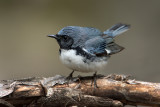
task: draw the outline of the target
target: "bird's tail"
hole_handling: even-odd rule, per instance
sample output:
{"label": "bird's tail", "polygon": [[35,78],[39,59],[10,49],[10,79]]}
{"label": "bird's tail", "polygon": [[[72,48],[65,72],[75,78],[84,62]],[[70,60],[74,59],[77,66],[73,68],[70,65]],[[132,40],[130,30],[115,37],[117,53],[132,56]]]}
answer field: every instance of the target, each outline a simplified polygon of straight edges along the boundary
{"label": "bird's tail", "polygon": [[130,25],[124,24],[118,23],[120,24],[116,24],[114,25],[110,28],[103,32],[105,36],[106,35],[109,36],[114,37],[121,34],[126,31],[130,28]]}

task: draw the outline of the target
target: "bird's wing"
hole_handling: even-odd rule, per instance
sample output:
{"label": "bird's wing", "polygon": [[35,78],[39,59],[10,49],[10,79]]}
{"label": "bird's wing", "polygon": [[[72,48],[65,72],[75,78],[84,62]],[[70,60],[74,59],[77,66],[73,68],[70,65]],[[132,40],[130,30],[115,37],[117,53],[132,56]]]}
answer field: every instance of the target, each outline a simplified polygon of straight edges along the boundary
{"label": "bird's wing", "polygon": [[108,44],[107,43],[106,50],[108,55],[116,54],[117,53],[123,50],[125,48],[113,42],[112,42]]}
{"label": "bird's wing", "polygon": [[89,53],[97,56],[100,55],[107,55],[107,51],[105,50],[107,45],[107,44],[106,40],[99,36],[96,37],[91,39],[90,39],[86,41],[84,46],[83,49],[87,51]]}
{"label": "bird's wing", "polygon": [[86,42],[87,41],[93,38],[103,35],[103,33],[99,30],[95,28],[89,27],[79,27],[78,31],[79,29],[79,32],[76,37],[74,34],[73,39],[74,37],[74,42],[73,47],[78,47],[76,46],[83,47],[84,47],[84,45]]}
{"label": "bird's wing", "polygon": [[114,42],[113,38],[105,38],[105,39],[99,36],[94,38],[93,38],[86,41],[84,47],[83,46],[84,50],[85,50],[89,53],[97,56],[106,56],[114,54],[119,52],[124,49],[124,47],[117,45],[119,44],[114,43]]}

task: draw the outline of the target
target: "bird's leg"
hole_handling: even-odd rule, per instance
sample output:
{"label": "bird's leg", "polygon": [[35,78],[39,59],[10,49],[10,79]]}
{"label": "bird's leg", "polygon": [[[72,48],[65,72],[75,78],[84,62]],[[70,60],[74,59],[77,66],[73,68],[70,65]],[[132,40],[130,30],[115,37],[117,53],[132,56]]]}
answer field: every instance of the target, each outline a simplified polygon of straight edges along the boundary
{"label": "bird's leg", "polygon": [[69,75],[67,78],[69,79],[73,77],[74,69]]}
{"label": "bird's leg", "polygon": [[70,75],[66,77],[66,79],[68,82],[67,83],[69,84],[73,77],[74,70],[69,74]]}
{"label": "bird's leg", "polygon": [[96,80],[97,82],[97,70],[93,75],[93,77],[91,85],[92,87],[94,81],[94,89],[99,87],[97,85],[97,84]]}

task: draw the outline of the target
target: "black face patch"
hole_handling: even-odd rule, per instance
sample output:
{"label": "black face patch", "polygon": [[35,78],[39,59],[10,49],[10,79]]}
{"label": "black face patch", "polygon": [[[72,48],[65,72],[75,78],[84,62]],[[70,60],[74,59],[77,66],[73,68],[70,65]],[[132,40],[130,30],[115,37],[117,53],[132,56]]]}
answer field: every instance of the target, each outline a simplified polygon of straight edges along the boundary
{"label": "black face patch", "polygon": [[57,35],[57,38],[56,39],[61,49],[70,49],[71,47],[74,42],[74,40],[70,37],[66,35]]}

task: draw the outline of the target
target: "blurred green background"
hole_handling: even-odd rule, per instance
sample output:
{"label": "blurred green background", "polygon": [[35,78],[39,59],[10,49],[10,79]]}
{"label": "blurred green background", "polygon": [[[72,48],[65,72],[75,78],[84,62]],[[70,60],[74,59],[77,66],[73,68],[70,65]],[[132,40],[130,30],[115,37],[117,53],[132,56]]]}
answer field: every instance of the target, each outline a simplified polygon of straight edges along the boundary
{"label": "blurred green background", "polygon": [[[116,43],[126,48],[118,54],[113,55],[110,59],[108,64],[104,70],[98,73],[105,74],[110,74],[114,73],[119,74],[131,75],[137,79],[147,81],[160,82],[160,14],[160,0],[78,0],[12,0],[1,0],[0,3],[0,79],[13,79],[36,76],[41,77],[47,77],[59,74],[67,76],[71,71],[60,63],[58,52],[59,47],[56,41],[53,39],[46,37],[46,35],[51,34],[55,34],[62,28],[66,26],[72,25],[81,26],[96,27],[103,31],[115,24],[120,22],[122,23],[131,24],[131,29],[127,32],[121,35],[116,38]],[[78,72],[73,75],[92,75],[92,73],[87,74]]]}

